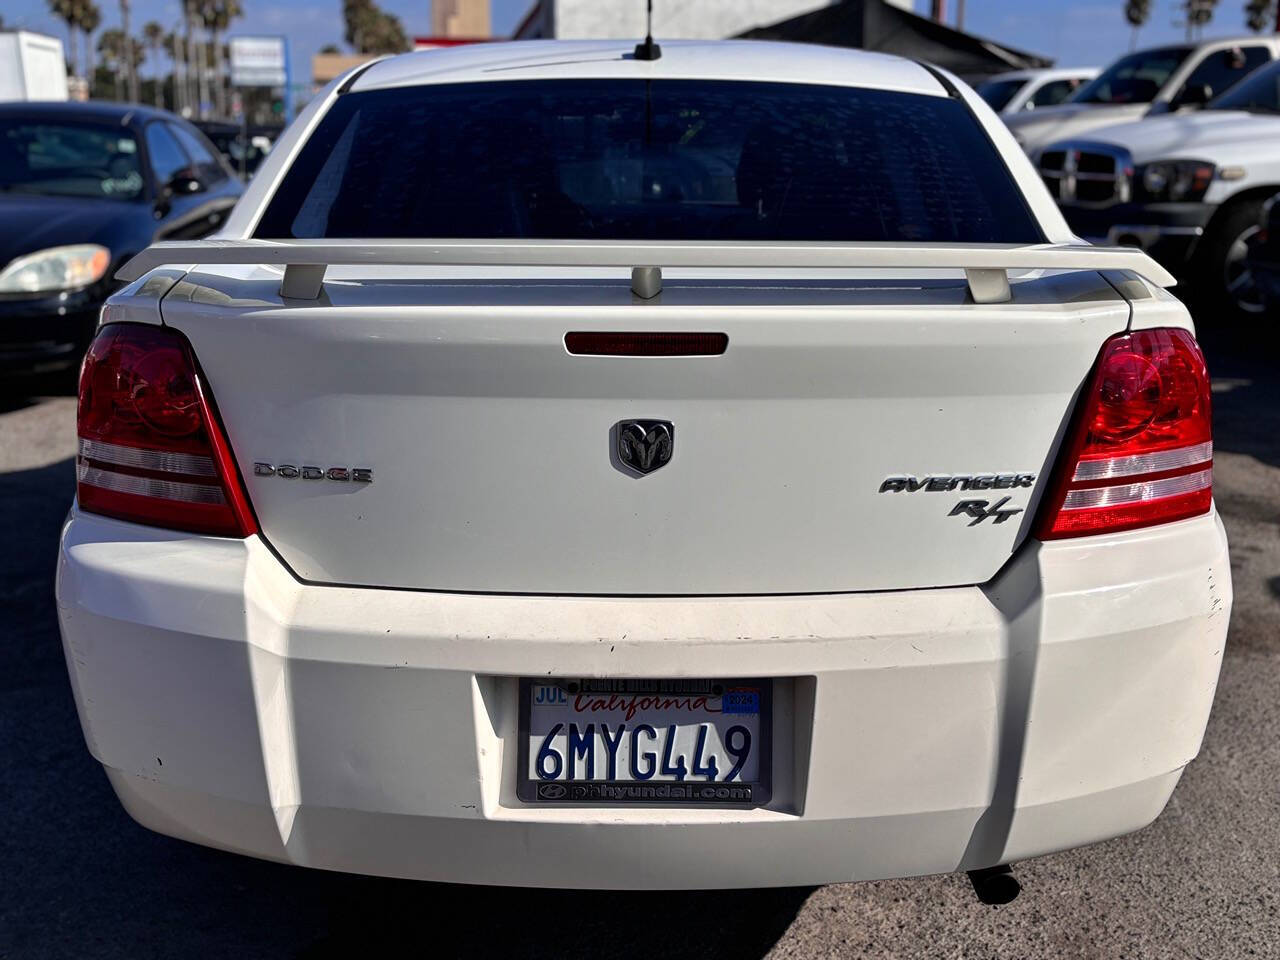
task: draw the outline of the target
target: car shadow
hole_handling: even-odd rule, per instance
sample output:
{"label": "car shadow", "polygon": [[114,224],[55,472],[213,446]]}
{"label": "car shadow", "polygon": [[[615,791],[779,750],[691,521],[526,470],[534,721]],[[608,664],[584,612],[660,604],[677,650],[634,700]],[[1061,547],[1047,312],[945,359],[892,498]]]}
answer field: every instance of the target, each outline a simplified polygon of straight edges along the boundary
{"label": "car shadow", "polygon": [[0,379],[0,414],[8,413],[34,405],[40,397],[51,396],[75,396],[78,388],[78,371],[67,370],[54,373],[19,377],[11,379]]}
{"label": "car shadow", "polygon": [[1213,382],[1214,450],[1249,455],[1270,466],[1280,466],[1280,341],[1258,337],[1256,331],[1224,330],[1208,330],[1201,331],[1200,338]]}
{"label": "car shadow", "polygon": [[34,405],[35,400],[28,396],[27,391],[5,386],[0,386],[0,414],[4,414],[17,411]]}
{"label": "car shadow", "polygon": [[253,860],[177,841],[145,830],[128,819],[85,745],[75,711],[58,632],[53,592],[58,533],[75,489],[71,458],[40,468],[0,473],[0,533],[10,549],[0,553],[0,793],[5,798],[0,823],[0,861],[5,867],[5,891],[0,902],[0,958],[119,958],[223,956],[320,958],[416,955],[472,957],[648,957],[760,957],[784,934],[810,891],[801,889],[730,892],[626,893],[476,888],[346,875]]}
{"label": "car shadow", "polygon": [[[467,958],[555,958],[604,956],[628,960],[664,955],[679,960],[712,957],[753,958],[765,955],[788,928],[810,891],[800,889],[655,893],[496,889],[370,881],[360,890],[354,903],[343,902],[344,916],[332,930],[295,956],[300,960],[333,960],[358,956],[396,956],[406,954]],[[369,923],[370,917],[402,917],[408,922]]]}

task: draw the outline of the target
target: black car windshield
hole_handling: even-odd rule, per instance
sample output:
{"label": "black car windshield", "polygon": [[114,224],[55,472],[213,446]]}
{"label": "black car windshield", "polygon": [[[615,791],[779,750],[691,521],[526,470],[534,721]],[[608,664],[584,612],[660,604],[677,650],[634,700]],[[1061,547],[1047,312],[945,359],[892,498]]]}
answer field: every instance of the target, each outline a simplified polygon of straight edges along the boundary
{"label": "black car windshield", "polygon": [[985,82],[978,87],[976,92],[983,98],[992,109],[998,112],[1004,109],[1010,102],[1018,91],[1027,83],[1023,79],[1009,79],[1007,80],[993,80]]}
{"label": "black car windshield", "polygon": [[116,126],[22,118],[0,117],[0,192],[81,198],[131,200],[138,198],[145,189],[137,141],[129,130]]}
{"label": "black car windshield", "polygon": [[1244,111],[1266,113],[1280,113],[1280,61],[1276,61],[1271,64],[1258,70],[1230,88],[1224,93],[1210,102],[1205,109]]}
{"label": "black car windshield", "polygon": [[999,154],[965,104],[956,98],[833,86],[722,81],[566,80],[415,86],[345,94],[330,109],[291,166],[256,230],[257,237],[643,239],[1035,242],[1043,236]]}
{"label": "black car windshield", "polygon": [[1161,89],[1195,48],[1190,46],[1175,46],[1134,53],[1122,58],[1085,86],[1072,98],[1072,102],[1102,104],[1150,103],[1155,99]]}

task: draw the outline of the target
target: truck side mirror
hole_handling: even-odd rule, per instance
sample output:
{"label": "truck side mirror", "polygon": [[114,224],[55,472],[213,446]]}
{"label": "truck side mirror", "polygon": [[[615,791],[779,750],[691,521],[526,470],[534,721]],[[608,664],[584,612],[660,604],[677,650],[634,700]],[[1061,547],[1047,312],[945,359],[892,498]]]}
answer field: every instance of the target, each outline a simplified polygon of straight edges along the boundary
{"label": "truck side mirror", "polygon": [[1189,84],[1183,90],[1175,103],[1175,107],[1201,107],[1210,101],[1214,96],[1213,90],[1208,84]]}

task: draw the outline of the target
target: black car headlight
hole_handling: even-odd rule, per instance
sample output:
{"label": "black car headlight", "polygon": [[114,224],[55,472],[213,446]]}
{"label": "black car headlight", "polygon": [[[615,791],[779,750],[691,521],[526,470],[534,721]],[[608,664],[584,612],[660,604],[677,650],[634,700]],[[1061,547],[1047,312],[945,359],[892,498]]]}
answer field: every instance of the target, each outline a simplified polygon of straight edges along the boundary
{"label": "black car headlight", "polygon": [[107,271],[110,261],[110,252],[104,247],[94,244],[77,244],[44,249],[18,257],[0,271],[0,294],[28,294],[47,293],[82,288],[100,280]]}
{"label": "black car headlight", "polygon": [[1140,167],[1136,170],[1137,199],[1148,202],[1160,202],[1199,201],[1203,198],[1214,178],[1215,168],[1213,164],[1190,160],[1155,161]]}

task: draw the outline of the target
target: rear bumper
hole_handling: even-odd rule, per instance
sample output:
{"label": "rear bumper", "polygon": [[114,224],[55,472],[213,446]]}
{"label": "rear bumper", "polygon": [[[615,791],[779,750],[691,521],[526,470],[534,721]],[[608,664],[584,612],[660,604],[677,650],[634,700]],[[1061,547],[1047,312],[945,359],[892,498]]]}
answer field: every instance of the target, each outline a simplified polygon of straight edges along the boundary
{"label": "rear bumper", "polygon": [[[231,541],[172,534],[73,512],[62,534],[57,599],[65,650],[86,740],[129,812],[148,828],[216,847],[320,868],[458,882],[631,889],[791,885],[935,873],[1012,861],[1140,829],[1158,815],[1201,741],[1215,688],[1232,598],[1225,536],[1216,515],[1107,538],[1029,546],[988,586],[864,594],[759,598],[605,599],[462,595],[311,586],[296,582],[259,540]],[[661,677],[776,676],[773,799],[755,810],[537,807],[515,797],[516,680],[528,675]]]}

